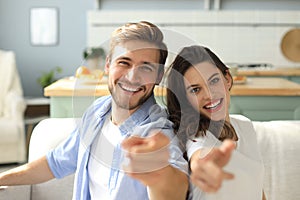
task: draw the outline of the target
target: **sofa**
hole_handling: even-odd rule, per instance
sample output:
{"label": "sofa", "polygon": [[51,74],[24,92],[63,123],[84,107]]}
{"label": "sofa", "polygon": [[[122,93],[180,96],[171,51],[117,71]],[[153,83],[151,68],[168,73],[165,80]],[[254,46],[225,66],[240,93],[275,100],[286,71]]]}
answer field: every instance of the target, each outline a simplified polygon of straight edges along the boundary
{"label": "sofa", "polygon": [[26,148],[25,135],[24,114],[26,106],[21,83],[16,63],[15,53],[12,51],[8,51],[0,50],[0,139],[0,164],[15,163],[24,163],[26,160]]}
{"label": "sofa", "polygon": [[[300,151],[300,121],[270,121],[264,122],[254,121],[253,123],[255,128],[265,168],[264,189],[266,196],[268,200],[289,200],[300,199]],[[29,161],[37,158],[45,154],[49,149],[53,148],[68,136],[78,122],[78,119],[68,118],[50,118],[42,121],[35,127],[30,141],[29,154]],[[72,198],[72,191],[74,175],[72,175],[59,180],[52,180],[45,183],[29,186],[12,186],[0,191],[0,200],[24,200],[54,200],[52,199],[69,200]]]}

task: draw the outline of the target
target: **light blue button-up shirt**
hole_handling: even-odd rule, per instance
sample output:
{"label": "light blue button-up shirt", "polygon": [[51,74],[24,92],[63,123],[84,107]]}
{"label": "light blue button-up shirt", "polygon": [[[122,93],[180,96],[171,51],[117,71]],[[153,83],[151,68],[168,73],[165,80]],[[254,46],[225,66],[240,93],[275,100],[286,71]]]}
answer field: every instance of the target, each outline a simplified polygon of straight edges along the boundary
{"label": "light blue button-up shirt", "polygon": [[[51,170],[56,178],[62,178],[75,172],[74,188],[73,193],[73,199],[80,200],[87,200],[91,199],[89,189],[88,163],[90,155],[90,150],[94,140],[101,131],[104,121],[111,111],[111,96],[106,96],[98,99],[89,107],[83,116],[81,122],[66,140],[56,148],[47,154],[47,159]],[[134,133],[138,133],[143,137],[147,136],[152,129],[159,129],[171,139],[171,143],[169,147],[170,155],[169,163],[173,166],[188,174],[188,165],[182,156],[182,152],[179,147],[178,139],[174,135],[171,122],[167,119],[167,115],[164,109],[157,105],[153,95],[135,112],[119,127],[121,134],[125,136]],[[112,199],[121,200],[148,200],[147,188],[138,181],[125,175],[119,176],[120,171],[119,168],[121,160],[121,149],[119,144],[114,151],[109,183],[109,188]]]}

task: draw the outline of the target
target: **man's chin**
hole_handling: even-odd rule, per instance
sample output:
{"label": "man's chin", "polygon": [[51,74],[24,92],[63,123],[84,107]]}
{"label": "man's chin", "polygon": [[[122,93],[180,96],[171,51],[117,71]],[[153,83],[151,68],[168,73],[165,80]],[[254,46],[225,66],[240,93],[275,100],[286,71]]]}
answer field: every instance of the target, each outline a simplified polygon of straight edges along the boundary
{"label": "man's chin", "polygon": [[131,101],[129,100],[124,102],[124,98],[123,101],[117,101],[119,100],[115,101],[115,102],[118,107],[125,110],[134,110],[140,107],[144,102],[144,100],[140,99],[138,100],[140,101]]}

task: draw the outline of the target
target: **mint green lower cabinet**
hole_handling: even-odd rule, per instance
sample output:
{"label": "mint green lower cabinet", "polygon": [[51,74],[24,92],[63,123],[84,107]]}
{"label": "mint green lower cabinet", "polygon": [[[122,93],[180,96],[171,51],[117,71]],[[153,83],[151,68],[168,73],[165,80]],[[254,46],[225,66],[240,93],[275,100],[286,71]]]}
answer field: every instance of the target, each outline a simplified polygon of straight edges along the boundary
{"label": "mint green lower cabinet", "polygon": [[[77,96],[73,97],[65,96],[54,96],[50,97],[50,117],[55,118],[64,118],[73,117],[77,118],[82,116],[85,111],[98,97],[92,96]],[[162,104],[163,98],[161,97],[155,97],[158,103]]]}
{"label": "mint green lower cabinet", "polygon": [[300,76],[294,76],[289,78],[291,79],[290,80],[299,84],[300,84]]}
{"label": "mint green lower cabinet", "polygon": [[232,96],[231,98],[230,113],[235,114],[241,114],[245,116],[254,121],[258,121],[281,120],[300,120],[300,96]]}
{"label": "mint green lower cabinet", "polygon": [[58,118],[77,117],[75,118],[81,117],[84,112],[92,103],[97,97],[92,96],[68,97],[56,97],[56,96],[50,98],[50,117],[54,118]]}

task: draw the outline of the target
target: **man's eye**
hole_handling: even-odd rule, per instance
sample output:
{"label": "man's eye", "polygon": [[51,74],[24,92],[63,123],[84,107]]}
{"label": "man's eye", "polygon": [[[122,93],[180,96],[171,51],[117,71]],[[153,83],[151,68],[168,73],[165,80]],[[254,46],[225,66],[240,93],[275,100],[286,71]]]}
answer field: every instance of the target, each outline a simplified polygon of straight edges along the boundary
{"label": "man's eye", "polygon": [[142,67],[141,65],[141,69],[146,72],[152,72],[154,70],[153,67],[147,65],[143,65]]}
{"label": "man's eye", "polygon": [[119,60],[118,65],[123,66],[129,66],[129,63],[125,61],[120,61]]}

